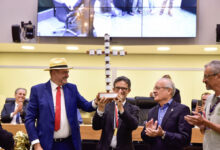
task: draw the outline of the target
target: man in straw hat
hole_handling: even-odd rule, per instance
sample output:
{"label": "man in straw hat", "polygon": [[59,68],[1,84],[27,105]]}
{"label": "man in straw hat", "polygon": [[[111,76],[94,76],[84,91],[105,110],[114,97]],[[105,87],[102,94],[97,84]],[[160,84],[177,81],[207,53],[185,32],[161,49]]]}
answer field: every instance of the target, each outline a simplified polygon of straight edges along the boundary
{"label": "man in straw hat", "polygon": [[75,84],[67,83],[67,80],[69,76],[69,69],[71,69],[67,64],[65,58],[54,58],[50,60],[50,67],[44,71],[50,71],[50,80],[46,83],[36,85],[31,88],[30,101],[27,110],[27,114],[25,120],[25,124],[28,135],[31,142],[35,150],[81,150],[81,142],[79,126],[77,119],[77,107],[78,107],[88,112],[94,111],[96,107],[95,101],[89,102],[80,95]]}

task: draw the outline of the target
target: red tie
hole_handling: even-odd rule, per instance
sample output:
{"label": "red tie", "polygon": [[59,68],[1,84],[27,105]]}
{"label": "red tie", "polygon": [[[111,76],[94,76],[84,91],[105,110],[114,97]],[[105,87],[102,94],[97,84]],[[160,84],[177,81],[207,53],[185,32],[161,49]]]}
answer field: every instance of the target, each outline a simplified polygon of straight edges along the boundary
{"label": "red tie", "polygon": [[118,128],[118,112],[116,104],[115,107],[115,116],[116,124],[116,128]]}
{"label": "red tie", "polygon": [[57,87],[56,100],[56,104],[55,119],[55,129],[53,130],[58,131],[60,129],[60,125],[61,111],[61,95],[60,86]]}

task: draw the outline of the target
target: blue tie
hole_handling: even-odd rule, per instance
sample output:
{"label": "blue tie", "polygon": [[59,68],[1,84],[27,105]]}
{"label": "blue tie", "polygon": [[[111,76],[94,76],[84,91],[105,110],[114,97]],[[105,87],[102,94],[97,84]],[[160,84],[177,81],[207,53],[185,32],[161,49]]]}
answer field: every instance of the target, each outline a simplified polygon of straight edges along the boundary
{"label": "blue tie", "polygon": [[16,116],[16,123],[19,124],[20,124],[19,117],[20,119],[20,113],[18,112]]}

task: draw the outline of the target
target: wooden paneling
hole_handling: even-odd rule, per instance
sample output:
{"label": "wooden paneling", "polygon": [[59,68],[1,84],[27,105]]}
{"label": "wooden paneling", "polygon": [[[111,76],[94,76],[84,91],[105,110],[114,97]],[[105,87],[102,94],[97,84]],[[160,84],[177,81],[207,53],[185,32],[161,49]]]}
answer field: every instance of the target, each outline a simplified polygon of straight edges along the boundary
{"label": "wooden paneling", "polygon": [[[81,136],[82,140],[100,140],[101,130],[95,131],[97,130],[93,130],[91,125],[81,125],[80,128]],[[17,131],[24,131],[22,132],[26,133],[26,130],[24,124],[17,125],[7,124],[2,124],[2,127],[7,130],[11,132],[15,135]],[[202,143],[203,141],[203,136],[200,132],[199,128],[193,128],[192,131],[192,136],[191,143]],[[132,133],[133,141],[142,141],[141,136],[141,132],[143,128],[144,127],[140,126]]]}

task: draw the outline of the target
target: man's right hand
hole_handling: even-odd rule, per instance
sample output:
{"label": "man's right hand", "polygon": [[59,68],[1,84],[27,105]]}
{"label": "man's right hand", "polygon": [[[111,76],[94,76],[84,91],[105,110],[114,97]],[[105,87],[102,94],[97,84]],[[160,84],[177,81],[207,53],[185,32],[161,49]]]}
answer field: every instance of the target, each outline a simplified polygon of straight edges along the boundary
{"label": "man's right hand", "polygon": [[20,102],[18,103],[17,112],[22,112],[23,110],[23,102]]}
{"label": "man's right hand", "polygon": [[105,108],[105,106],[107,103],[107,101],[105,97],[103,97],[99,99],[98,104],[98,110],[102,112],[104,112]]}
{"label": "man's right hand", "polygon": [[113,99],[112,98],[108,98],[102,97],[98,99],[98,110],[102,112],[104,112],[106,104],[112,102]]}
{"label": "man's right hand", "polygon": [[149,121],[145,123],[145,127],[146,129],[149,128],[155,130],[156,130],[158,122],[156,120],[155,123],[153,119],[149,120]]}
{"label": "man's right hand", "polygon": [[43,150],[43,149],[40,144],[41,143],[37,143],[35,144],[34,145],[34,150]]}

